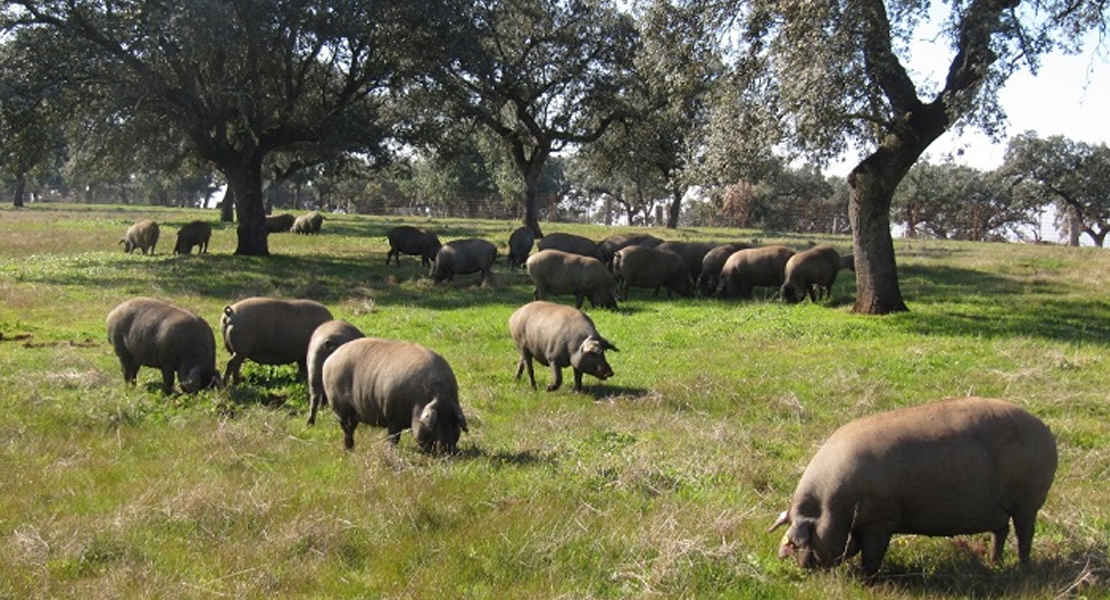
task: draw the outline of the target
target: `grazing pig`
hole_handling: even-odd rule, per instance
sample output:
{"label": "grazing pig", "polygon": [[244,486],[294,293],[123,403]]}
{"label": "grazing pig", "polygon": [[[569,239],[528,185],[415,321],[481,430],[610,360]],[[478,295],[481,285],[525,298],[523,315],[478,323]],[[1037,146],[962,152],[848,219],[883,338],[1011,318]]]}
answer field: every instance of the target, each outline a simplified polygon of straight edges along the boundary
{"label": "grazing pig", "polygon": [[508,256],[509,268],[516,269],[522,268],[530,253],[535,242],[534,233],[529,227],[520,227],[511,233],[508,244],[509,252]]}
{"label": "grazing pig", "polygon": [[612,235],[598,243],[599,258],[609,267],[612,263],[616,252],[623,248],[635,245],[647,247],[656,247],[665,241],[650,234],[642,233],[625,233]]}
{"label": "grazing pig", "polygon": [[208,246],[212,233],[212,227],[209,223],[201,221],[194,221],[181,227],[178,232],[174,250],[174,254],[190,254],[194,246],[199,247],[198,253],[207,253]]}
{"label": "grazing pig", "polygon": [[225,383],[231,380],[239,382],[241,364],[248,359],[260,364],[273,365],[297,363],[299,377],[305,378],[307,369],[306,361],[309,341],[313,333],[320,324],[333,319],[330,311],[320,303],[309,300],[291,300],[263,297],[256,297],[243,300],[224,308],[221,318],[221,330],[226,349],[231,355],[225,374]]}
{"label": "grazing pig", "polygon": [[855,272],[854,256],[851,254],[846,255],[842,255],[840,258],[840,269]]}
{"label": "grazing pig", "polygon": [[318,234],[321,228],[324,218],[318,211],[314,210],[309,213],[297,217],[292,225],[291,230],[293,233],[309,235]]}
{"label": "grazing pig", "polygon": [[284,214],[266,216],[266,227],[267,233],[272,233],[289,232],[295,223],[296,217],[291,214],[286,213]]}
{"label": "grazing pig", "polygon": [[556,250],[541,250],[527,259],[525,267],[535,286],[532,297],[536,300],[544,300],[549,295],[574,294],[576,308],[581,309],[584,299],[589,298],[593,306],[617,310],[616,283],[608,269],[597,259]]}
{"label": "grazing pig", "polygon": [[601,256],[598,243],[586,237],[567,233],[550,233],[539,240],[536,247],[540,251],[550,249],[585,256],[601,260]]}
{"label": "grazing pig", "polygon": [[432,263],[441,247],[440,241],[436,235],[426,230],[410,226],[399,226],[390,230],[387,235],[390,247],[387,256],[387,266],[393,258],[399,266],[399,256],[403,254],[420,256],[423,266],[428,267]]}
{"label": "grazing pig", "polygon": [[831,295],[831,289],[836,279],[841,263],[841,258],[833,247],[826,245],[820,245],[795,254],[787,261],[784,271],[784,282],[780,289],[780,296],[783,301],[794,303],[802,300],[808,295],[813,302]]}
{"label": "grazing pig", "polygon": [[619,351],[616,347],[598,333],[591,319],[581,311],[565,306],[543,301],[534,301],[516,310],[509,319],[509,327],[511,335],[520,352],[520,358],[515,376],[518,380],[526,367],[532,388],[536,389],[532,359],[552,368],[553,381],[546,387],[547,391],[553,391],[559,388],[562,382],[562,369],[569,366],[574,370],[574,392],[582,391],[582,375],[587,373],[603,380],[612,376],[613,372],[604,355],[605,350]]}
{"label": "grazing pig", "polygon": [[[712,296],[717,290],[721,272],[728,258],[738,250],[750,248],[750,245],[742,242],[732,242],[719,245],[710,250],[703,258],[699,271],[697,286],[702,296]],[[690,271],[692,276],[694,271]]]}
{"label": "grazing pig", "polygon": [[852,421],[838,429],[821,447],[806,468],[788,507],[769,531],[783,524],[789,525],[778,554],[782,557],[793,555],[800,566],[808,568],[832,566],[861,552],[862,571],[868,576],[877,572],[893,534],[900,533],[934,536],[949,536],[987,532],[993,533],[992,561],[1000,562],[1012,519],[1022,564],[1029,561],[1036,514],[1045,501],[1057,467],[1057,449],[1053,435],[1043,422],[1015,405],[1000,400],[968,397],[890,411]]}
{"label": "grazing pig", "polygon": [[683,296],[691,296],[693,292],[693,282],[682,258],[674,252],[660,249],[660,247],[629,246],[617,251],[613,258],[613,270],[618,281],[620,301],[628,300],[628,292],[631,287],[654,289],[654,295],[658,295],[660,288],[666,287],[669,299],[676,292]]}
{"label": "grazing pig", "polygon": [[484,239],[471,238],[469,239],[455,240],[443,245],[437,253],[431,271],[431,275],[436,283],[452,280],[455,274],[462,274],[481,273],[481,281],[484,285],[492,275],[492,265],[498,254],[498,250],[494,244]]}
{"label": "grazing pig", "polygon": [[124,245],[124,251],[129,254],[133,253],[134,248],[140,249],[143,254],[147,254],[148,248],[151,255],[155,254],[155,248],[159,238],[160,232],[158,224],[151,219],[139,221],[130,226],[126,231],[124,237],[118,242]]}
{"label": "grazing pig", "polygon": [[794,255],[794,251],[784,246],[766,246],[739,250],[730,255],[722,269],[718,286],[718,295],[751,299],[753,289],[758,286],[780,288],[785,281],[785,266],[790,257]]}
{"label": "grazing pig", "polygon": [[692,279],[696,278],[700,273],[704,257],[709,252],[720,245],[716,242],[702,242],[670,241],[655,246],[656,249],[669,251],[673,252],[681,257]]}
{"label": "grazing pig", "polygon": [[145,297],[138,297],[122,302],[107,315],[108,338],[121,364],[124,380],[128,385],[134,385],[141,365],[160,369],[163,377],[163,394],[172,393],[175,373],[183,391],[191,393],[220,384],[220,375],[216,367],[216,344],[212,329],[202,318],[193,313],[165,302]]}
{"label": "grazing pig", "polygon": [[333,410],[338,417],[344,434],[344,446],[348,451],[354,448],[354,431],[359,423],[386,428],[391,443],[396,444],[403,429],[411,428],[420,447],[426,453],[455,454],[460,431],[468,431],[466,420],[459,405],[457,380],[445,358],[427,348],[413,343],[362,337],[342,345],[324,362],[323,379],[325,394]]}
{"label": "grazing pig", "polygon": [[363,333],[357,328],[346,321],[338,320],[330,320],[317,327],[310,339],[307,352],[307,365],[310,412],[307,422],[308,425],[314,425],[319,406],[328,402],[324,393],[322,372],[324,361],[342,345],[352,340],[364,337]]}

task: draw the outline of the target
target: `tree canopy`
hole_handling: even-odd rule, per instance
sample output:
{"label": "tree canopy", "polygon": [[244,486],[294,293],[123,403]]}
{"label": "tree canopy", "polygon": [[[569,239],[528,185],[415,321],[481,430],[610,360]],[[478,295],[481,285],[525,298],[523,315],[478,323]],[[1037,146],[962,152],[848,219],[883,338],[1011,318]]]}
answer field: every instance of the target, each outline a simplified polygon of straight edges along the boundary
{"label": "tree canopy", "polygon": [[108,3],[77,3],[61,0],[14,0],[6,3],[1,24],[17,36],[35,35],[48,41],[36,55],[44,66],[65,74],[89,143],[128,141],[137,154],[152,146],[175,149],[211,163],[224,175],[237,203],[239,254],[268,254],[262,190],[262,162],[272,153],[312,148],[324,156],[346,151],[374,153],[389,135],[378,114],[390,88],[401,76],[406,52],[440,12],[421,2],[298,0],[291,2],[258,2],[251,0],[182,0],[170,3],[147,0],[126,0]]}
{"label": "tree canopy", "polygon": [[429,80],[432,95],[448,107],[448,118],[465,118],[491,130],[502,140],[523,181],[524,223],[540,236],[535,188],[550,155],[571,145],[591,142],[599,138],[615,120],[629,114],[623,92],[630,80],[637,35],[629,17],[604,0],[509,0],[494,2],[467,1],[449,43],[441,47],[441,66]]}
{"label": "tree canopy", "polygon": [[[1097,246],[1103,246],[1110,229],[1110,149],[1104,144],[1090,144],[1056,136],[1040,138],[1030,131],[1014,137],[1010,142],[1003,165],[999,170],[1001,175],[1022,191],[1033,196],[1036,203],[1054,205],[1059,215],[1073,216],[1079,232],[1086,233]],[[1073,235],[1073,244],[1078,242]]]}
{"label": "tree canopy", "polygon": [[[878,314],[907,310],[900,291],[891,234],[890,211],[895,190],[918,158],[941,134],[964,123],[993,128],[1001,116],[996,91],[1016,68],[1035,65],[1039,56],[1052,49],[1074,49],[1085,31],[1106,28],[1104,3],[1067,0],[971,0],[944,5],[916,0],[754,0],[729,4],[726,10],[742,19],[748,62],[765,65],[770,74],[771,96],[791,144],[818,158],[828,158],[859,146],[866,154],[848,177],[857,279],[856,312]],[[910,41],[935,38],[950,58],[945,71],[925,80],[908,69]],[[940,21],[940,31],[927,30]]]}

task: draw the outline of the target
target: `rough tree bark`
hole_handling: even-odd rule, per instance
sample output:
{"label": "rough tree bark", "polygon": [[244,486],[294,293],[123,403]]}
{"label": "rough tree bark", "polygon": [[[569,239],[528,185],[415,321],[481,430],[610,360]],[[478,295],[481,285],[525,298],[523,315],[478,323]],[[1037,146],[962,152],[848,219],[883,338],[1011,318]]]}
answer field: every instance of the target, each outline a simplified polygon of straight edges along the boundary
{"label": "rough tree bark", "polygon": [[13,200],[13,207],[18,208],[24,207],[24,199],[26,187],[26,173],[20,172],[16,179]]}

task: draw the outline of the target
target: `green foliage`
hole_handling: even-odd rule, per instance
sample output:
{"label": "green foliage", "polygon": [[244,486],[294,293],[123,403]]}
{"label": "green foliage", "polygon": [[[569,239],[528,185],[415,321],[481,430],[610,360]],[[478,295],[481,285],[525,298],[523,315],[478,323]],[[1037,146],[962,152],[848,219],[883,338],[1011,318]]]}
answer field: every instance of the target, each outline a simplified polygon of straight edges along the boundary
{"label": "green foliage", "polygon": [[1063,221],[1069,221],[1063,229],[1071,229],[1071,238],[1077,243],[1080,232],[1088,234],[1093,242],[1101,247],[1110,231],[1110,202],[1105,191],[1110,183],[1110,149],[1104,144],[1090,144],[1055,135],[1044,140],[1032,132],[1026,132],[1012,139],[1007,150],[1005,162],[998,170],[999,175],[1017,188],[1019,192],[1030,198],[1030,203],[1039,207],[1055,206]]}
{"label": "green foliage", "polygon": [[[433,286],[415,257],[385,266],[385,231],[404,222],[430,227],[444,240],[482,236],[504,247],[514,224],[497,221],[388,219],[329,214],[320,236],[272,235],[270,258],[233,256],[235,227],[216,225],[209,255],[126,255],[115,244],[125,227],[142,215],[163,223],[163,237],[197,217],[215,222],[215,212],[34,204],[30,209],[0,211],[0,490],[0,597],[461,597],[986,598],[1102,597],[1109,593],[1110,505],[1105,495],[1110,439],[1105,384],[1108,375],[1110,258],[1098,249],[917,240],[896,242],[910,312],[878,319],[848,312],[856,289],[850,272],[841,275],[828,302],[787,305],[765,298],[746,303],[695,298],[668,301],[637,289],[618,312],[588,310],[601,332],[622,350],[609,356],[617,375],[605,382],[587,379],[585,393],[535,391],[513,377],[517,357],[506,328],[509,314],[532,297],[527,277],[499,266],[493,285],[479,285],[477,276]],[[1019,568],[1011,542],[1002,566],[985,563],[988,536],[896,539],[877,581],[863,581],[848,567],[809,574],[776,557],[778,535],[766,533],[816,447],[842,422],[875,411],[967,394],[1008,397],[1042,417],[1057,434],[1062,465],[1038,524],[1031,568]],[[250,294],[316,298],[370,335],[421,342],[445,356],[456,372],[470,429],[456,458],[422,456],[407,432],[393,449],[381,430],[360,426],[355,451],[343,452],[339,428],[328,411],[306,428],[307,396],[292,367],[244,366],[245,384],[194,396],[161,396],[156,372],[143,368],[136,389],[126,388],[104,333],[104,316],[120,300],[140,294],[166,298],[215,323],[223,305]],[[804,247],[811,239],[733,230],[650,231],[669,239],[749,239]],[[556,228],[601,239],[613,230],[565,224]],[[814,238],[848,252],[846,237]]]}

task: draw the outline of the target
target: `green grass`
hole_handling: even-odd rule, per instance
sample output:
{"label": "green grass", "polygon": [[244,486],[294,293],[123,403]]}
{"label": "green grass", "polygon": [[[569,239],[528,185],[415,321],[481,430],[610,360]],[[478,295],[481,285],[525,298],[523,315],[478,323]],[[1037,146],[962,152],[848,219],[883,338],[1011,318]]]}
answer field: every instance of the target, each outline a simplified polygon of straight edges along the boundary
{"label": "green grass", "polygon": [[[539,393],[513,378],[516,358],[506,319],[531,296],[527,276],[498,267],[494,284],[480,287],[474,275],[433,286],[414,256],[387,267],[385,232],[402,221],[434,228],[443,240],[483,236],[504,247],[515,222],[329,216],[321,236],[273,235],[270,258],[235,257],[235,227],[217,225],[208,255],[170,256],[176,228],[198,216],[216,222],[216,212],[130,207],[36,205],[0,213],[0,598],[344,598],[831,598],[989,598],[1106,597],[1110,592],[1110,494],[1110,407],[1105,386],[1110,377],[1110,257],[1101,249],[897,240],[901,284],[911,312],[878,318],[852,315],[854,279],[843,273],[829,302],[818,305],[655,298],[638,289],[619,312],[588,310],[600,330],[621,349],[609,357],[617,376],[603,383],[587,378],[585,394],[541,391],[551,374],[538,367]],[[1040,515],[1031,569],[1019,569],[1012,537],[1002,566],[984,561],[988,537],[896,538],[877,581],[864,581],[850,568],[806,573],[775,556],[780,533],[766,533],[817,446],[841,423],[872,412],[967,394],[1010,398],[1043,418],[1058,436],[1061,462],[1048,502]],[[196,311],[216,326],[222,306],[252,294],[315,298],[370,335],[421,342],[443,355],[455,369],[470,426],[457,457],[437,460],[420,454],[408,433],[391,449],[382,430],[361,426],[350,454],[330,411],[307,428],[307,395],[293,368],[245,365],[243,386],[194,396],[161,396],[158,373],[143,368],[136,389],[126,388],[105,335],[104,317],[117,302],[137,294],[159,297]],[[848,251],[849,240],[718,230],[651,231],[666,239],[758,239],[801,247],[813,239]],[[116,243],[130,222],[150,215],[164,225],[157,256],[125,255]],[[545,229],[605,238],[606,228],[547,223]]]}

